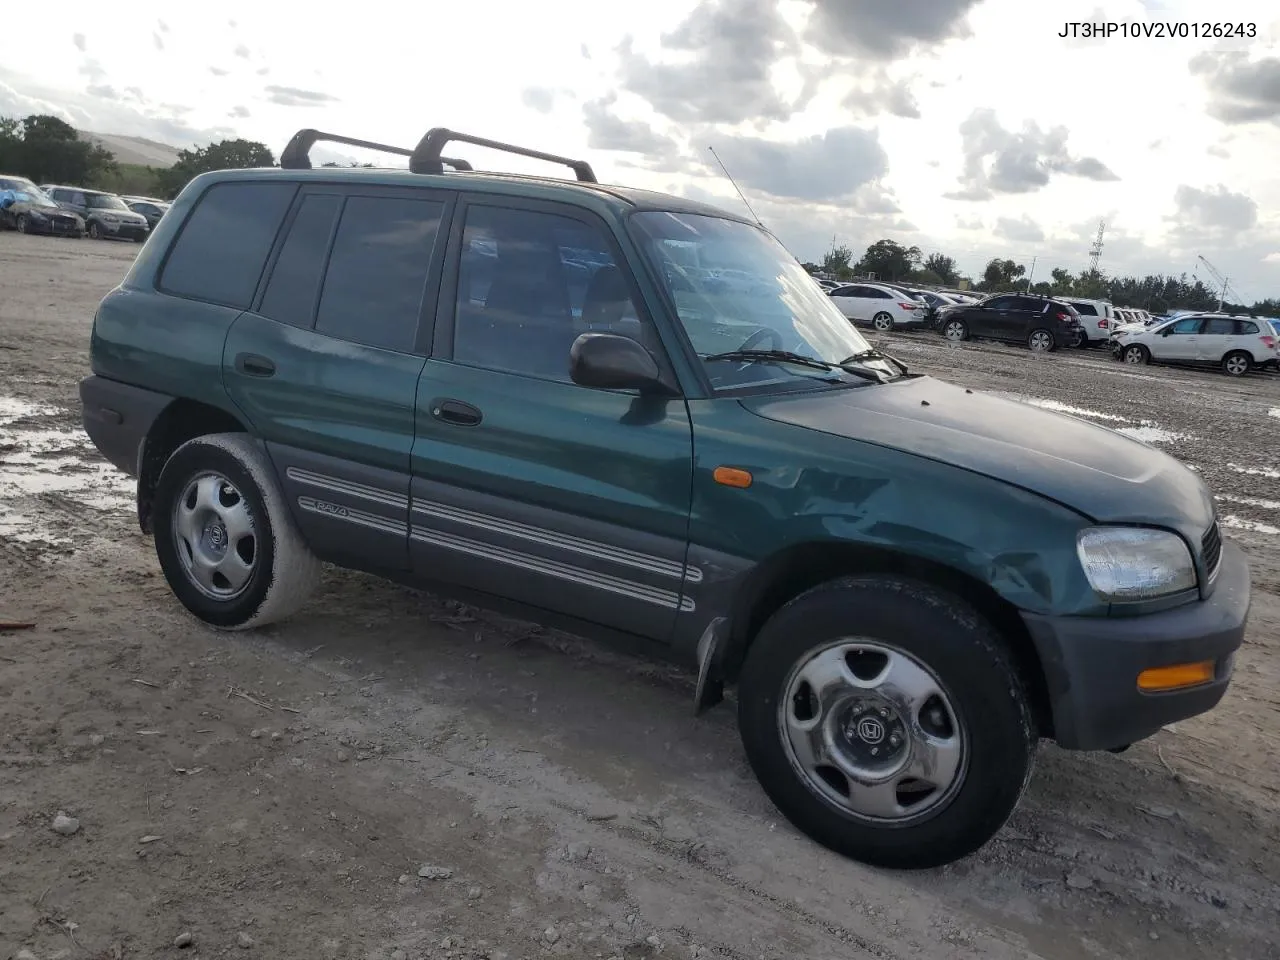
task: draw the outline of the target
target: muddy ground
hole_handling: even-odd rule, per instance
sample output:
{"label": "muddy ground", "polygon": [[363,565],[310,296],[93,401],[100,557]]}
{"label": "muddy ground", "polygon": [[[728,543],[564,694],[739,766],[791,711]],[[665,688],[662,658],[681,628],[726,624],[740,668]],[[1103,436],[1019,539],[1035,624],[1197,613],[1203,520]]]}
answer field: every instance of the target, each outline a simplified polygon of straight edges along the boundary
{"label": "muddy ground", "polygon": [[[128,485],[101,462],[79,432],[77,394],[95,302],[123,275],[136,246],[0,234],[0,620],[35,622],[35,629],[0,633],[0,958],[260,955],[275,958],[564,957],[893,958],[1280,958],[1280,518],[1280,379],[1120,366],[1100,354],[1065,353],[1035,361],[1024,351],[974,343],[953,349],[930,336],[893,336],[888,345],[911,365],[976,388],[998,390],[1136,433],[1196,466],[1220,497],[1224,525],[1251,556],[1256,590],[1250,630],[1230,693],[1216,711],[1168,729],[1122,755],[1080,755],[1045,746],[1029,794],[1004,831],[978,855],[936,872],[898,874],[866,868],[818,848],[779,818],[751,777],[737,739],[731,704],[693,720],[690,677],[606,652],[602,647],[453,605],[364,576],[331,571],[317,603],[288,623],[250,635],[221,635],[192,622],[170,596],[132,514]],[[59,811],[79,822],[72,834],[52,829]],[[420,878],[424,865],[448,877]]]}

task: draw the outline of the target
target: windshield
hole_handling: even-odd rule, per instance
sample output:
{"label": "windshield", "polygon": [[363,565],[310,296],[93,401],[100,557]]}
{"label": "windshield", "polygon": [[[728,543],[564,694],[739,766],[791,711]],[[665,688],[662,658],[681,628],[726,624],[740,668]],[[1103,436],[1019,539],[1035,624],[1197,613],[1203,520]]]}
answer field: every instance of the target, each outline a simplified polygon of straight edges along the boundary
{"label": "windshield", "polygon": [[[766,231],[746,223],[708,215],[664,212],[640,212],[629,219],[646,256],[650,260],[715,390],[777,386],[790,389],[817,381],[867,383],[840,370],[824,369],[825,364],[839,364],[870,350],[870,345],[790,253]],[[821,362],[812,365],[765,358],[716,358],[718,354],[743,350],[782,351]],[[889,379],[900,374],[897,368],[881,359],[856,361]]]}
{"label": "windshield", "polygon": [[88,208],[100,209],[128,211],[128,208],[122,200],[115,196],[100,194],[86,194]]}
{"label": "windshield", "polygon": [[31,181],[20,178],[0,178],[0,193],[12,193],[16,201],[36,203],[40,205],[54,205],[54,201],[35,185]]}

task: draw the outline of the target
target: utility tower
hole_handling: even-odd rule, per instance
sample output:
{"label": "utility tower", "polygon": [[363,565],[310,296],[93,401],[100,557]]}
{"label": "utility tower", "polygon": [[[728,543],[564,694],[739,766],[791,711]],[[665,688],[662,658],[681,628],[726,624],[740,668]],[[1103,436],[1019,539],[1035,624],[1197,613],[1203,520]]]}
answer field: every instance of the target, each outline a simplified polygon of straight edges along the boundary
{"label": "utility tower", "polygon": [[1103,246],[1103,238],[1105,230],[1105,220],[1100,220],[1095,238],[1090,251],[1089,273],[1096,273]]}

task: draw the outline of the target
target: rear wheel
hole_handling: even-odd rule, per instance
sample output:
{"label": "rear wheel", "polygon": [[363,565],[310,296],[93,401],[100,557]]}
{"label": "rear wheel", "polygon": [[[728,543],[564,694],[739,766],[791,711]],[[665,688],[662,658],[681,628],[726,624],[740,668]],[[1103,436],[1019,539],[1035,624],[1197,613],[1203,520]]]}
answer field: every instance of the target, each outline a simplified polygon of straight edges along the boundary
{"label": "rear wheel", "polygon": [[25,234],[29,232],[29,224],[27,216],[24,214],[19,214],[16,218],[15,224],[17,232]]}
{"label": "rear wheel", "polygon": [[1140,344],[1135,344],[1124,348],[1121,355],[1124,362],[1128,364],[1140,365],[1150,363],[1150,354],[1148,349],[1144,346]]}
{"label": "rear wheel", "polygon": [[1057,347],[1052,332],[1046,329],[1041,328],[1032,331],[1028,336],[1027,344],[1030,350],[1037,353],[1047,353],[1052,351]]}
{"label": "rear wheel", "polygon": [[1222,368],[1227,375],[1239,377],[1247,374],[1252,366],[1252,359],[1249,354],[1242,351],[1235,351],[1226,355],[1222,361]]}
{"label": "rear wheel", "polygon": [[945,322],[943,326],[943,335],[947,340],[957,343],[968,339],[969,333],[967,326],[962,320],[954,319]]}
{"label": "rear wheel", "polygon": [[887,333],[893,330],[895,325],[893,317],[888,313],[883,311],[876,314],[873,318],[872,323],[874,328],[880,332]]}
{"label": "rear wheel", "polygon": [[1023,684],[998,637],[962,600],[923,584],[898,578],[856,577],[827,583],[789,602],[766,623],[749,650],[739,683],[739,726],[747,756],[766,793],[794,825],[817,842],[847,856],[881,867],[920,868],[947,864],[980,848],[1001,828],[1027,788],[1038,740]]}
{"label": "rear wheel", "polygon": [[304,542],[277,489],[270,466],[263,453],[246,434],[232,433],[201,436],[180,446],[164,465],[156,487],[153,518],[156,554],[172,592],[193,615],[212,626],[229,629],[255,627],[287,617],[303,605],[318,582],[321,567]]}

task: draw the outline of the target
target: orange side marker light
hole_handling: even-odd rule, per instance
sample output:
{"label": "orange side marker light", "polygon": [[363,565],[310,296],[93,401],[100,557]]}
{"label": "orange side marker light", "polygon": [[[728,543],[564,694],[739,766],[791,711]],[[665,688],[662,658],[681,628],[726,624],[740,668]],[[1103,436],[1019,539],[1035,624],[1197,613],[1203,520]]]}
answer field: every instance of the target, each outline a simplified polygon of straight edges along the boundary
{"label": "orange side marker light", "polygon": [[1189,687],[1211,682],[1215,676],[1214,660],[1196,662],[1155,668],[1143,671],[1138,675],[1137,684],[1140,690],[1151,692],[1167,691]]}
{"label": "orange side marker light", "polygon": [[724,466],[720,466],[713,471],[713,479],[719,484],[731,487],[744,489],[749,487],[753,480],[751,473],[742,469]]}

